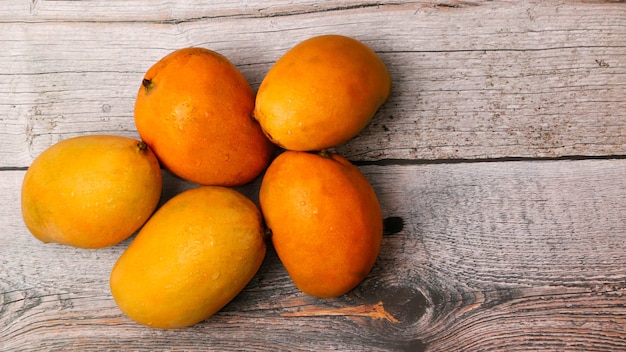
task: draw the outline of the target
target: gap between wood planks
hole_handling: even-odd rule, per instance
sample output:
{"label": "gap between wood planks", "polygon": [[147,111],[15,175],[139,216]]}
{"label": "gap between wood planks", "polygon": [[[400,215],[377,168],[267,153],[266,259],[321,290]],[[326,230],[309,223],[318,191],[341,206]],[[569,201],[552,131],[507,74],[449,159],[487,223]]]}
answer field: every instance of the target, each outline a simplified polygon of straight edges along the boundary
{"label": "gap between wood planks", "polygon": [[564,155],[566,156],[550,157],[509,157],[487,158],[465,159],[467,158],[453,159],[384,159],[369,161],[365,160],[361,161],[352,161],[352,163],[358,166],[368,166],[372,165],[376,166],[403,165],[418,165],[441,164],[459,164],[480,163],[503,162],[536,161],[567,161],[590,160],[617,160],[626,159],[626,155]]}
{"label": "gap between wood planks", "polygon": [[[510,157],[488,158],[464,159],[384,159],[369,161],[352,160],[351,162],[357,166],[379,166],[402,165],[420,165],[443,164],[459,164],[480,163],[503,162],[534,161],[567,161],[590,160],[621,160],[626,159],[626,155],[603,155],[599,156],[593,155],[589,156],[585,155],[565,155],[567,156],[549,157]],[[0,167],[0,172],[5,171],[25,171],[29,168],[27,167]]]}

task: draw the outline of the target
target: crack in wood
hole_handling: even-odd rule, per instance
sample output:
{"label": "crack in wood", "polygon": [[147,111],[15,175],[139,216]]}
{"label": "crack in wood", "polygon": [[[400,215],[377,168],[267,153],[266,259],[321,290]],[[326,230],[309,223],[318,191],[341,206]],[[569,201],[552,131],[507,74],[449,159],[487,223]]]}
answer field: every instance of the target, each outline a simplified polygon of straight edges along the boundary
{"label": "crack in wood", "polygon": [[[531,52],[554,51],[566,50],[583,49],[606,49],[607,45],[576,45],[574,46],[551,46],[532,48],[506,48],[502,47],[498,48],[483,48],[461,49],[431,50],[377,50],[377,54],[418,54],[433,53],[437,54],[452,53],[476,53],[511,52]],[[624,45],[611,45],[610,48],[626,48]],[[597,59],[596,63],[601,66]],[[541,31],[537,31],[534,33],[538,33]]]}
{"label": "crack in wood", "polygon": [[[64,23],[134,23],[159,24],[178,25],[186,23],[191,23],[209,20],[224,19],[243,19],[266,18],[295,16],[320,14],[334,12],[347,11],[372,8],[376,9],[382,6],[406,6],[416,3],[390,2],[384,2],[376,1],[376,2],[347,5],[337,5],[328,7],[316,6],[310,6],[302,8],[291,9],[287,8],[278,8],[272,11],[269,7],[256,9],[246,12],[239,12],[236,14],[221,14],[183,18],[176,18],[157,20],[108,20],[104,21],[98,20],[65,20]],[[31,0],[30,13],[33,15],[40,0]],[[32,22],[32,23],[55,22],[54,20],[46,20],[39,22]]]}
{"label": "crack in wood", "polygon": [[31,15],[34,14],[38,6],[39,2],[39,0],[31,0],[30,3],[30,13]]}
{"label": "crack in wood", "polygon": [[455,1],[453,2],[446,2],[438,3],[434,5],[437,9],[438,8],[457,9],[469,6],[476,6],[480,5],[475,3],[464,1]]}
{"label": "crack in wood", "polygon": [[364,305],[353,307],[346,307],[333,309],[325,308],[315,308],[298,312],[286,313],[281,314],[281,316],[288,317],[299,317],[322,316],[357,316],[368,317],[377,320],[383,319],[395,323],[399,323],[399,321],[392,315],[384,309],[383,302],[379,301],[378,303],[371,305]]}

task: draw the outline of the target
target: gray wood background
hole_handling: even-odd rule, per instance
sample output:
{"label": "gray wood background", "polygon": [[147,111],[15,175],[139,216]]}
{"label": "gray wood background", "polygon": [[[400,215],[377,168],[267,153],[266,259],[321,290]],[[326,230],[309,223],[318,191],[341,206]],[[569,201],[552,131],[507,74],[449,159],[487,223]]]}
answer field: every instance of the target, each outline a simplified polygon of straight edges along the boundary
{"label": "gray wood background", "polygon": [[[0,307],[0,351],[131,351],[254,350],[277,351],[617,351],[626,349],[626,1],[210,1],[0,0]],[[133,323],[117,309],[108,289],[109,270],[130,241],[101,250],[81,250],[39,242],[28,233],[21,219],[19,194],[24,173],[34,158],[53,143],[72,136],[100,133],[137,137],[132,115],[135,95],[145,71],[161,57],[178,48],[197,45],[221,52],[237,65],[255,89],[277,58],[298,42],[317,34],[336,33],[352,36],[371,46],[389,66],[394,84],[393,95],[359,136],[336,149],[359,166],[378,193],[389,226],[378,262],[366,280],[352,292],[337,299],[321,300],[298,293],[271,249],[258,275],[235,300],[213,317],[190,328],[171,331],[151,329]],[[192,185],[166,173],[163,201]],[[256,201],[260,179],[240,189]]]}

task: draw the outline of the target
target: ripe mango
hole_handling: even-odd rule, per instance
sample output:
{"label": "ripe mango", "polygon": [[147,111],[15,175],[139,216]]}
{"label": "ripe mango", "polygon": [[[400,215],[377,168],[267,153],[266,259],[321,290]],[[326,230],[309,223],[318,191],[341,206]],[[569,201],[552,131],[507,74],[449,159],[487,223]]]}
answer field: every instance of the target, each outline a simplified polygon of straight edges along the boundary
{"label": "ripe mango", "polygon": [[164,167],[184,179],[203,185],[240,186],[251,181],[264,171],[274,153],[274,147],[266,137],[257,122],[251,117],[254,106],[254,92],[238,68],[223,55],[205,48],[191,47],[177,50],[167,55],[154,64],[146,73],[136,97],[134,115],[138,133],[153,150]]}
{"label": "ripe mango", "polygon": [[64,140],[51,146],[35,159],[26,173],[22,185],[21,202],[23,219],[28,229],[35,237],[44,242],[53,242],[80,248],[100,248],[116,244],[126,239],[141,227],[154,211],[161,197],[162,177],[160,166],[155,156],[145,143],[131,138],[107,135],[87,135]]}
{"label": "ripe mango", "polygon": [[263,177],[259,195],[262,212],[268,228],[272,231],[272,242],[277,254],[296,286],[304,293],[321,298],[337,297],[348,292],[358,285],[369,274],[378,256],[382,241],[383,222],[381,208],[374,190],[365,176],[352,164],[339,154],[324,152],[316,153],[285,151],[273,161]]}
{"label": "ripe mango", "polygon": [[356,39],[340,35],[323,35],[304,40],[285,53],[270,69],[260,85],[256,98],[254,115],[270,140],[287,150],[306,151],[313,151],[336,147],[357,135],[371,120],[379,108],[388,98],[391,92],[391,77],[386,66],[374,51]]}
{"label": "ripe mango", "polygon": [[182,192],[168,201],[151,217],[116,263],[110,276],[110,286],[113,297],[121,310],[130,318],[140,323],[151,327],[167,329],[189,326],[206,319],[221,309],[238,294],[254,276],[260,267],[266,252],[262,217],[258,208],[252,201],[234,189],[218,186],[204,186]]}

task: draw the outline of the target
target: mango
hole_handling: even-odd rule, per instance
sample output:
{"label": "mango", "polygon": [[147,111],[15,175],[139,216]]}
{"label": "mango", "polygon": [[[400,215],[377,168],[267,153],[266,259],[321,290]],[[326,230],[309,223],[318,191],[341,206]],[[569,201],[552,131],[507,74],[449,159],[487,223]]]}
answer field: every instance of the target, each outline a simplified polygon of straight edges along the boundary
{"label": "mango", "polygon": [[220,53],[204,48],[190,47],[177,50],[160,59],[145,74],[136,97],[134,115],[138,133],[145,142],[153,149],[163,166],[181,178],[204,185],[239,186],[250,182],[265,170],[274,152],[274,146],[266,137],[257,122],[251,117],[254,106],[254,92],[245,78],[235,65]]}
{"label": "mango", "polygon": [[285,151],[272,162],[263,178],[259,193],[261,209],[267,226],[272,232],[272,242],[278,256],[297,288],[306,294],[320,298],[338,297],[349,292],[365,279],[375,264],[381,247],[383,227],[382,211],[373,187],[359,169],[339,154],[324,151],[317,153]]}
{"label": "mango", "polygon": [[162,173],[156,157],[145,143],[131,138],[107,135],[87,135],[64,140],[51,146],[35,159],[27,171],[22,184],[21,206],[24,223],[34,236],[45,243],[51,242],[81,248],[101,248],[116,244],[128,238],[144,224],[157,207],[162,192]]}
{"label": "mango", "polygon": [[203,321],[218,311],[239,294],[254,276],[262,264],[266,251],[263,222],[259,209],[251,200],[234,189],[221,186],[202,186],[178,194],[165,203],[150,219],[115,264],[110,275],[110,286],[113,297],[120,309],[130,318],[143,325],[165,329],[181,328]]}
{"label": "mango", "polygon": [[392,83],[390,74],[385,64],[372,49],[356,39],[340,35],[321,35],[306,40],[296,45],[279,58],[266,75],[260,85],[255,102],[254,115],[270,140],[284,149],[300,151],[316,151],[334,147],[346,142],[360,133],[372,119],[379,108],[390,96]]}

